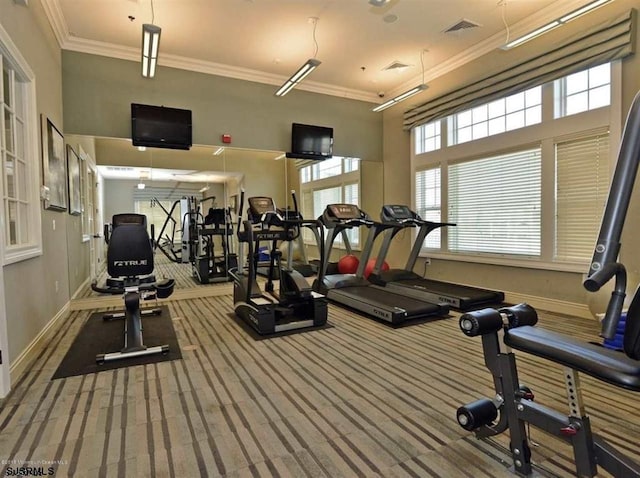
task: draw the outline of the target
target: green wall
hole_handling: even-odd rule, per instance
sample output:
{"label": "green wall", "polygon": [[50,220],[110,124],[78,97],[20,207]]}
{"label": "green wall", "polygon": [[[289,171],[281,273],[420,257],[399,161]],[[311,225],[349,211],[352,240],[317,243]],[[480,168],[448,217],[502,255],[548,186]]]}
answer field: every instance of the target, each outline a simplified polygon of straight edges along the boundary
{"label": "green wall", "polygon": [[334,154],[376,161],[382,161],[382,116],[371,111],[371,103],[294,90],[282,99],[274,96],[275,86],[164,67],[159,67],[154,79],[145,79],[140,75],[140,63],[68,51],[63,51],[63,87],[65,126],[68,132],[76,134],[126,138],[130,137],[130,103],[141,103],[191,109],[193,116],[193,140],[195,144],[210,145],[221,144],[221,134],[232,134],[232,147],[286,151],[290,149],[291,122],[297,122],[334,127]]}

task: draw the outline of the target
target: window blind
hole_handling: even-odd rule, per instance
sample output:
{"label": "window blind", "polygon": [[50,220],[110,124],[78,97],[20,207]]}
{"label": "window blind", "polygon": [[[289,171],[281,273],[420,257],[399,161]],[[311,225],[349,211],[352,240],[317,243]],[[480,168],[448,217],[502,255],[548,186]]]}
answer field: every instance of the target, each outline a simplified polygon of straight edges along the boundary
{"label": "window blind", "polygon": [[[344,203],[359,205],[359,183],[352,183],[344,186]],[[352,246],[356,246],[359,245],[359,228],[355,228],[347,230],[347,236]]]}
{"label": "window blind", "polygon": [[[416,172],[416,212],[422,219],[434,222],[441,222],[441,174],[439,167]],[[429,248],[441,248],[441,229],[439,228],[429,233],[426,238],[422,247]]]}
{"label": "window blind", "polygon": [[535,256],[540,254],[541,230],[540,224],[541,186],[541,149],[537,148],[524,151],[455,164],[449,166],[449,221],[458,224],[449,230],[449,250],[459,252],[472,252]]}
{"label": "window blind", "polygon": [[556,242],[555,259],[560,261],[577,262],[588,262],[592,255],[607,197],[610,178],[609,169],[609,134],[606,132],[589,137],[577,139],[556,144]]}
{"label": "window blind", "polygon": [[404,113],[404,129],[408,130],[412,128],[465,110],[548,82],[591,67],[625,57],[635,52],[635,32],[637,28],[636,10],[632,9],[625,14],[587,30],[548,50],[537,56],[526,59],[502,71],[494,72],[469,84],[409,110]]}
{"label": "window blind", "polygon": [[198,184],[197,186],[173,187],[156,187],[147,185],[144,189],[138,189],[134,186],[134,192],[133,196],[135,201],[151,201],[154,197],[160,201],[168,201],[172,203],[184,197],[194,196],[199,199],[203,197],[199,190],[202,186],[202,184]]}

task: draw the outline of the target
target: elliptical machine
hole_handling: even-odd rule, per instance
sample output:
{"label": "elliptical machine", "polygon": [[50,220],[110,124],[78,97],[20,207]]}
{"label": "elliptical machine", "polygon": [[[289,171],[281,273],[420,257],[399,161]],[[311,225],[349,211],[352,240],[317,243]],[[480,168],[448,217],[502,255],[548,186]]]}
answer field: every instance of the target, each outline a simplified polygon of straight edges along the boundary
{"label": "elliptical machine", "polygon": [[[319,247],[323,250],[323,231],[319,222],[293,218],[289,213],[286,218],[276,208],[273,199],[269,197],[250,197],[248,201],[247,219],[242,222],[242,230],[238,221],[239,259],[244,259],[243,245],[248,244],[248,264],[245,271],[241,266],[230,272],[234,280],[234,308],[236,315],[253,327],[259,334],[263,335],[299,329],[324,326],[327,320],[327,300],[323,295],[313,291],[310,285],[299,272],[283,265],[280,251],[277,246],[279,241],[294,241],[301,232],[301,227],[315,224],[314,231]],[[261,290],[256,279],[260,245],[261,241],[271,241],[270,260],[264,294]],[[277,270],[279,274],[279,292],[275,293],[274,282]],[[244,191],[241,192],[240,211],[244,208]]]}
{"label": "elliptical machine", "polygon": [[[210,208],[207,215],[203,217],[203,221],[195,223],[194,233],[197,238],[195,252],[192,262],[193,277],[203,284],[230,281],[229,270],[237,267],[237,257],[233,250],[233,228],[230,208]],[[216,254],[214,238],[219,238],[221,253]]]}

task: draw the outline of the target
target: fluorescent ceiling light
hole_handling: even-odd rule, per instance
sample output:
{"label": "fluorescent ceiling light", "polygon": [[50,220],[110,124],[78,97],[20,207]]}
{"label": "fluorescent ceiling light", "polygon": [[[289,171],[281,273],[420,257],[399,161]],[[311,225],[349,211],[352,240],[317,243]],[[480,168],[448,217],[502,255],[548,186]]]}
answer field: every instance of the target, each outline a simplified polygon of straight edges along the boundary
{"label": "fluorescent ceiling light", "polygon": [[429,85],[421,84],[381,104],[372,109],[374,112],[378,112],[388,108],[418,93],[427,89]]}
{"label": "fluorescent ceiling light", "polygon": [[597,0],[562,17],[558,20],[562,23],[566,23],[576,18],[605,4],[613,0]]}
{"label": "fluorescent ceiling light", "polygon": [[146,147],[144,146],[139,146],[137,147],[138,151],[144,152],[145,150],[146,152]]}
{"label": "fluorescent ceiling light", "polygon": [[153,78],[155,74],[160,40],[161,28],[152,24],[143,24],[142,56],[142,76],[146,78]]}
{"label": "fluorescent ceiling light", "polygon": [[141,183],[143,182],[139,183],[138,182],[137,187],[140,191],[141,190],[145,189],[146,186],[145,183]]}
{"label": "fluorescent ceiling light", "polygon": [[601,6],[612,1],[613,0],[597,0],[552,21],[543,26],[512,41],[501,47],[504,51],[520,45],[549,31],[568,22]]}
{"label": "fluorescent ceiling light", "polygon": [[219,147],[216,151],[212,154],[217,156],[223,153],[225,148],[224,147]]}
{"label": "fluorescent ceiling light", "polygon": [[280,97],[285,95],[292,89],[296,86],[308,75],[322,63],[318,60],[314,59],[309,59],[305,64],[300,67],[298,71],[291,76],[276,92],[275,95]]}

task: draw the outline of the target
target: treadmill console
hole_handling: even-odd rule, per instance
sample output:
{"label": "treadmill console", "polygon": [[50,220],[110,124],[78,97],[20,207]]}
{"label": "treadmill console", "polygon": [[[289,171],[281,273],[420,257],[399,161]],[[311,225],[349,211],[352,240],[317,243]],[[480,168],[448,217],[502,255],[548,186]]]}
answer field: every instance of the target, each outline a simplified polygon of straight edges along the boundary
{"label": "treadmill console", "polygon": [[363,219],[367,216],[355,205],[351,204],[329,204],[326,208],[325,213],[331,218],[335,220],[342,221],[357,219]]}
{"label": "treadmill console", "polygon": [[416,213],[415,213],[408,207],[404,205],[383,205],[380,216],[382,221],[387,222],[396,222],[411,219],[417,219],[418,217]]}

